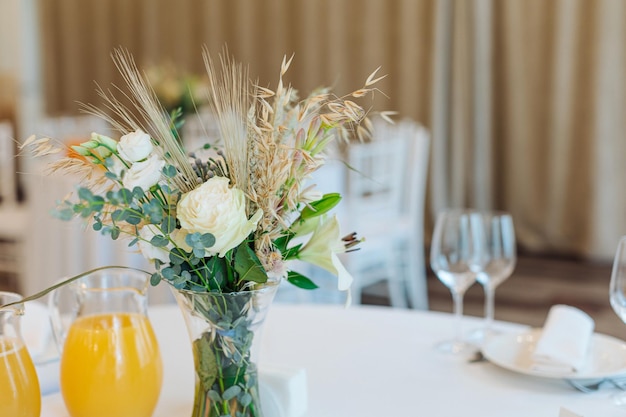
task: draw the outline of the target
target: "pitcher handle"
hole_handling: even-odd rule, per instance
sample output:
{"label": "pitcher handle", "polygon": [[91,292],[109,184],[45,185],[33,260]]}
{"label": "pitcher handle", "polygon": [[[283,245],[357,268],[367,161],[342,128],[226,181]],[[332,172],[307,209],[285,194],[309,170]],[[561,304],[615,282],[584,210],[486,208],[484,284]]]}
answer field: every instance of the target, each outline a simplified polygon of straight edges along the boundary
{"label": "pitcher handle", "polygon": [[48,307],[51,325],[53,332],[53,336],[59,351],[62,352],[65,339],[68,331],[68,327],[64,321],[62,313],[61,314],[59,299],[64,289],[66,289],[64,285],[50,292],[48,300]]}

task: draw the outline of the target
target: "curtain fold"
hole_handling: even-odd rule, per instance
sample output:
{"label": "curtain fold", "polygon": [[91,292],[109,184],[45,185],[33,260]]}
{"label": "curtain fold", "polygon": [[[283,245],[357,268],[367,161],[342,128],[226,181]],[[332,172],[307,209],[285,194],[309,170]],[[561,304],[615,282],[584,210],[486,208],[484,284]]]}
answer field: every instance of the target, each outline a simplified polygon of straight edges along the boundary
{"label": "curtain fold", "polygon": [[76,101],[97,102],[93,81],[105,86],[121,82],[108,56],[117,45],[130,49],[141,66],[172,62],[187,72],[203,74],[201,51],[203,44],[215,55],[226,46],[237,59],[250,64],[250,74],[258,75],[261,85],[275,85],[283,55],[296,54],[287,79],[305,93],[320,85],[333,85],[339,93],[353,91],[379,64],[388,76],[379,86],[388,97],[378,94],[371,107],[397,110],[400,116],[415,119],[431,129],[433,137],[427,210],[427,234],[437,211],[445,207],[458,206],[508,210],[514,215],[520,248],[610,259],[619,236],[626,233],[626,197],[619,183],[626,174],[624,133],[626,129],[626,6],[622,0],[268,0],[263,2],[252,0],[100,0],[92,3],[79,0],[40,0],[46,104],[49,114],[76,113]]}

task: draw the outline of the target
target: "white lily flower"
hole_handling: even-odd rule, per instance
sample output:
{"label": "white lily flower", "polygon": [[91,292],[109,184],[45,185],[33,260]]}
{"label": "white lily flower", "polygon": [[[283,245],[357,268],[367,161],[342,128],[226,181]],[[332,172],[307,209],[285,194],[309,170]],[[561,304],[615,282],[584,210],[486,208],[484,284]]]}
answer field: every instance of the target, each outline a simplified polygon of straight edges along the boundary
{"label": "white lily flower", "polygon": [[338,289],[343,291],[349,289],[353,279],[351,275],[345,268],[336,254],[345,252],[345,245],[341,238],[339,226],[336,216],[328,219],[324,216],[320,216],[319,222],[311,237],[298,254],[298,259],[320,267],[328,271],[337,276],[338,280]]}

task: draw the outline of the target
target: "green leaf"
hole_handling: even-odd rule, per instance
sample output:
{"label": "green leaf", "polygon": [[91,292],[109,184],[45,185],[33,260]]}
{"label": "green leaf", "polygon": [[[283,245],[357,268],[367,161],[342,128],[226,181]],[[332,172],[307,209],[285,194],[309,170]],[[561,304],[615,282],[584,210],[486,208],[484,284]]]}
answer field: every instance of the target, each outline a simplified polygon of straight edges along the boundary
{"label": "green leaf", "polygon": [[122,209],[118,209],[111,213],[111,219],[115,222],[125,221],[128,215],[128,211]]}
{"label": "green leaf", "polygon": [[130,203],[133,199],[133,195],[131,191],[125,188],[121,188],[123,189],[118,190],[118,198],[122,201],[126,203]]}
{"label": "green leaf", "polygon": [[211,336],[206,333],[193,342],[193,349],[195,368],[197,375],[202,386],[202,391],[208,391],[213,386],[218,375],[218,364],[209,339]]}
{"label": "green leaf", "polygon": [[90,201],[92,200],[94,195],[93,194],[88,188],[80,187],[78,190],[78,195],[79,199],[83,200]]}
{"label": "green leaf", "polygon": [[319,288],[313,281],[306,277],[294,271],[289,271],[287,279],[290,283],[302,289],[311,290]]}
{"label": "green leaf", "polygon": [[245,242],[238,247],[235,253],[235,270],[239,275],[241,280],[257,282],[258,283],[263,283],[267,281],[267,275],[254,251]]}
{"label": "green leaf", "polygon": [[130,224],[133,225],[138,225],[143,219],[143,214],[140,212],[132,211],[128,211],[128,215],[126,217],[125,221]]}
{"label": "green leaf", "polygon": [[59,210],[55,210],[51,212],[52,215],[57,218],[64,221],[68,221],[72,219],[74,216],[74,210],[71,208],[67,207]]}
{"label": "green leaf", "polygon": [[326,213],[336,206],[341,200],[341,195],[338,193],[327,193],[319,200],[311,203],[302,210],[300,217],[304,220],[312,218]]}
{"label": "green leaf", "polygon": [[120,233],[120,229],[117,227],[112,227],[110,230],[112,240],[116,240],[119,237]]}
{"label": "green leaf", "polygon": [[151,275],[150,282],[152,286],[156,286],[160,283],[161,279],[161,275],[158,273],[154,273]]}
{"label": "green leaf", "polygon": [[164,268],[161,272],[163,277],[169,280],[173,279],[175,272],[172,267],[166,267],[168,268]]}
{"label": "green leaf", "polygon": [[162,171],[163,175],[167,177],[168,178],[172,178],[176,176],[177,175],[177,171],[175,167],[171,165],[168,165],[164,167]]}
{"label": "green leaf", "polygon": [[135,187],[134,187],[132,191],[134,198],[138,199],[142,199],[145,198],[145,193],[143,189],[141,187],[137,186]]}
{"label": "green leaf", "polygon": [[151,238],[150,242],[153,246],[158,247],[165,247],[168,245],[169,241],[165,236],[161,235],[156,235]]}
{"label": "green leaf", "polygon": [[224,401],[228,401],[234,398],[241,393],[241,389],[238,385],[234,385],[226,389],[222,395],[222,397]]}
{"label": "green leaf", "polygon": [[284,260],[296,259],[303,245],[302,244],[298,244],[298,245],[292,247],[281,252]]}
{"label": "green leaf", "polygon": [[90,204],[93,211],[101,211],[104,206],[105,202],[104,198],[100,196],[94,196]]}
{"label": "green leaf", "polygon": [[176,218],[170,215],[167,215],[163,220],[161,224],[160,228],[164,234],[169,234],[175,230],[176,228]]}
{"label": "green leaf", "polygon": [[252,401],[252,396],[247,392],[245,392],[241,397],[239,401],[242,406],[244,407],[248,407]]}
{"label": "green leaf", "polygon": [[213,234],[209,233],[206,233],[201,235],[199,241],[202,245],[203,248],[209,248],[213,246],[215,244],[216,240]]}

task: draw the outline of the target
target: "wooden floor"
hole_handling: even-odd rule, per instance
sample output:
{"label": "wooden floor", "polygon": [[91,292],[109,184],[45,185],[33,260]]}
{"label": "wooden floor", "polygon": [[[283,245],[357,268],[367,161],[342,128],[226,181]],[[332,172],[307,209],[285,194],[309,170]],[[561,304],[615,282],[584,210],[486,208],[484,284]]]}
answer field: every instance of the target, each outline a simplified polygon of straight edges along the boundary
{"label": "wooden floor", "polygon": [[[557,304],[565,304],[577,307],[589,314],[595,320],[597,332],[608,334],[626,340],[626,326],[615,314],[610,306],[608,293],[611,269],[611,262],[593,262],[550,257],[532,256],[521,256],[512,276],[498,287],[496,294],[495,319],[522,323],[534,326],[542,325],[551,306]],[[452,312],[452,303],[450,292],[429,270],[428,285],[430,310]],[[483,315],[484,303],[482,288],[479,284],[474,284],[465,295],[464,309],[466,314],[479,317]],[[378,284],[367,289],[363,298],[364,303],[388,305],[385,285]]]}

